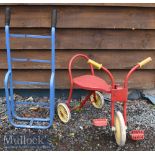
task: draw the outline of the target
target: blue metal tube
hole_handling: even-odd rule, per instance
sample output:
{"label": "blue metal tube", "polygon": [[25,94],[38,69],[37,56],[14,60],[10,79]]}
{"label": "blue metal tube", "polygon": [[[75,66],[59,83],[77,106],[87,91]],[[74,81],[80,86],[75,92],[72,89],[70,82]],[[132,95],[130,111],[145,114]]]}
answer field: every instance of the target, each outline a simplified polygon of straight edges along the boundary
{"label": "blue metal tube", "polygon": [[5,27],[5,34],[6,42],[7,56],[8,70],[9,72],[10,70],[10,79],[9,77],[10,81],[10,92],[11,100],[12,112],[15,113],[14,106],[15,108],[14,104],[14,100],[13,93],[14,95],[13,90],[12,76],[12,72],[11,57],[10,42],[10,36],[9,27],[7,24]]}
{"label": "blue metal tube", "polygon": [[42,125],[38,126],[36,125],[30,126],[31,125],[26,125],[22,124],[24,125],[16,124],[13,122],[11,122],[12,125],[18,128],[25,128],[38,129],[47,129],[51,126],[50,122],[47,126],[40,126]]}
{"label": "blue metal tube", "polygon": [[32,125],[34,121],[35,120],[31,119],[30,124],[31,127]]}
{"label": "blue metal tube", "polygon": [[12,58],[11,60],[14,62],[30,62],[43,63],[47,63],[51,64],[51,61],[49,60],[40,60],[36,59],[22,58]]}
{"label": "blue metal tube", "polygon": [[51,68],[52,72],[50,80],[50,119],[51,117],[50,121],[51,125],[53,123],[55,108],[54,110],[55,106],[55,27],[52,27],[51,30],[51,37],[52,35],[51,42],[51,53],[52,51],[51,58],[52,56],[51,61],[52,59]]}
{"label": "blue metal tube", "polygon": [[19,101],[15,102],[15,104],[24,104],[22,105],[27,104],[34,104],[34,105],[38,104],[44,106],[44,105],[48,105],[50,103],[42,102],[17,102]]}
{"label": "blue metal tube", "polygon": [[15,81],[14,79],[13,84],[18,85],[49,85],[49,83],[47,82],[36,82],[22,81]]}
{"label": "blue metal tube", "polygon": [[16,115],[12,116],[14,117],[14,119],[18,120],[22,121],[20,120],[27,121],[31,121],[33,119],[35,121],[42,121],[40,122],[46,121],[44,122],[50,121],[50,117],[44,118],[39,118],[35,117],[37,118],[27,117],[20,117]]}
{"label": "blue metal tube", "polygon": [[7,108],[7,112],[9,121],[11,121],[11,113],[10,106],[9,95],[8,86],[8,82],[11,72],[12,71],[8,71],[5,76],[4,82],[5,92],[6,98]]}
{"label": "blue metal tube", "polygon": [[51,39],[51,36],[45,35],[37,35],[23,34],[10,34],[10,37],[13,38],[30,38],[43,39]]}
{"label": "blue metal tube", "polygon": [[52,73],[55,73],[55,27],[52,27],[51,32],[51,37],[52,35],[51,42],[51,53],[52,51],[51,56],[51,60],[52,60],[51,64],[52,68],[50,69],[52,69]]}

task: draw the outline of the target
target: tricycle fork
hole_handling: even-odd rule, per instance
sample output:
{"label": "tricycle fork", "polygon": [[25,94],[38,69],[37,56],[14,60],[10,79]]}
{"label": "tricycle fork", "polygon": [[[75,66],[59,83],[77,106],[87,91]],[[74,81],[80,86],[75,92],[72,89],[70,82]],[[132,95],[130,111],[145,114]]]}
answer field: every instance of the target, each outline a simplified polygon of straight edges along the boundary
{"label": "tricycle fork", "polygon": [[126,117],[126,105],[128,93],[128,90],[129,89],[125,88],[119,86],[115,86],[115,88],[111,90],[111,124],[113,129],[114,127],[114,106],[115,102],[123,102],[123,114],[125,125],[127,124]]}
{"label": "tricycle fork", "polygon": [[126,111],[127,107],[126,104],[127,100],[128,90],[128,80],[131,75],[139,68],[140,68],[144,65],[151,61],[152,61],[151,57],[149,57],[147,58],[142,61],[138,63],[136,63],[138,64],[134,66],[128,73],[124,80],[124,88],[126,91],[126,99],[123,103],[123,115],[126,126],[127,124],[127,109]]}

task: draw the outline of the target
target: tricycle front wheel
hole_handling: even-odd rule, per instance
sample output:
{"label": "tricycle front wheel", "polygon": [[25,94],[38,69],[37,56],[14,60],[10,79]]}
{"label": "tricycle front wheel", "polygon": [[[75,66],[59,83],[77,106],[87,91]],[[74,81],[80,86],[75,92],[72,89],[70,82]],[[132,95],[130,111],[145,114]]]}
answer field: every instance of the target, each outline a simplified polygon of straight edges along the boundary
{"label": "tricycle front wheel", "polygon": [[115,130],[114,134],[115,134],[116,143],[120,146],[124,146],[126,141],[126,128],[123,116],[121,112],[119,111],[118,110],[115,114],[115,123],[114,121],[115,126]]}

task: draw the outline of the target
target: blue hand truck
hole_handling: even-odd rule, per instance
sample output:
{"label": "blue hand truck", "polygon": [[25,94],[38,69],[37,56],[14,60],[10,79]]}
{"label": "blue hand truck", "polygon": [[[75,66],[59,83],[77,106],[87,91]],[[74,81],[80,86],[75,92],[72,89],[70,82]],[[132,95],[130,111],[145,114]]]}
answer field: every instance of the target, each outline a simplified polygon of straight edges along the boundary
{"label": "blue hand truck", "polygon": [[[15,127],[20,128],[25,128],[42,129],[46,129],[50,127],[52,125],[54,117],[55,105],[55,36],[57,17],[57,12],[55,8],[53,11],[51,21],[51,34],[49,35],[41,35],[21,34],[14,34],[10,33],[10,26],[11,12],[10,8],[6,7],[5,18],[5,30],[6,44],[7,56],[8,70],[5,76],[4,83],[6,99],[7,107],[7,113],[9,122]],[[18,102],[14,100],[14,86],[17,85],[49,85],[50,91],[50,103],[44,103],[44,107],[46,104],[49,111],[48,117],[41,117],[35,118],[37,117],[20,116],[16,108],[19,104],[24,105],[28,105],[32,104],[41,106],[40,103],[32,102]],[[51,60],[46,60],[28,59],[15,58],[11,57],[10,40],[10,38],[29,38],[42,39],[46,39],[50,41],[51,43]],[[38,82],[22,81],[18,81],[14,80],[13,76],[12,63],[15,62],[30,62],[45,63],[49,63],[51,66],[51,73],[50,82]]]}

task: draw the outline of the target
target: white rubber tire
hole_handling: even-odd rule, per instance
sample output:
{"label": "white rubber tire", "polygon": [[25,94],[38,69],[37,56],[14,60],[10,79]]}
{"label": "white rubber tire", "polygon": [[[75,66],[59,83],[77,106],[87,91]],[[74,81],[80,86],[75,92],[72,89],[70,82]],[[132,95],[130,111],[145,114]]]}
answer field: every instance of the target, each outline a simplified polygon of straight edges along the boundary
{"label": "white rubber tire", "polygon": [[93,93],[90,97],[90,100],[92,104],[95,108],[100,109],[103,107],[104,103],[104,96],[102,95],[103,94],[98,91],[95,91],[96,96],[97,100],[98,101],[94,102],[94,97]]}
{"label": "white rubber tire", "polygon": [[68,123],[71,117],[71,115],[70,111],[68,107],[65,103],[59,103],[57,106],[57,113],[60,119],[63,123]]}
{"label": "white rubber tire", "polygon": [[116,142],[119,146],[124,146],[126,141],[126,128],[123,116],[121,112],[120,111],[116,111],[118,112],[115,112],[115,117],[114,121],[115,127],[115,131],[114,131]]}

